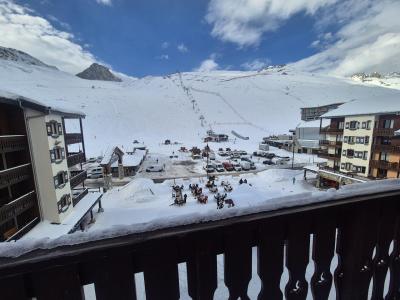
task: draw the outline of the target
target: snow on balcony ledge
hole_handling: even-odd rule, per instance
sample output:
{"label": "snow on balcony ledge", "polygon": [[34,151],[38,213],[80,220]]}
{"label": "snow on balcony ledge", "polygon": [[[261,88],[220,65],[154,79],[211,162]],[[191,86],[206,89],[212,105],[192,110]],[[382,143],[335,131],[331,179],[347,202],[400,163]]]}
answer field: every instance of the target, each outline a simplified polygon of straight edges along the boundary
{"label": "snow on balcony ledge", "polygon": [[147,222],[131,225],[115,225],[105,229],[101,229],[64,235],[54,239],[47,238],[37,239],[27,239],[11,242],[0,243],[0,257],[7,258],[17,257],[37,249],[52,249],[62,246],[74,245],[98,240],[145,232],[174,227],[220,220],[240,216],[264,212],[293,207],[344,199],[349,197],[358,196],[368,196],[366,195],[388,192],[400,192],[400,179],[389,179],[384,180],[343,186],[340,190],[331,189],[324,191],[309,192],[282,197],[273,198],[260,202],[253,206],[239,207],[223,210],[213,210],[206,213],[197,212],[184,215],[163,217]]}

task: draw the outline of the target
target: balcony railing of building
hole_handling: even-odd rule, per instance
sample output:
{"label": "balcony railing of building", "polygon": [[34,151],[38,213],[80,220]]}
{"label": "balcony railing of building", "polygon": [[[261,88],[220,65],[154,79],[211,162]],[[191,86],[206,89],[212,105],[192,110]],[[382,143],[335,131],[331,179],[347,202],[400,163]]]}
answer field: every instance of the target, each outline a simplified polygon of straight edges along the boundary
{"label": "balcony railing of building", "polygon": [[83,137],[81,133],[69,133],[65,134],[65,141],[67,145],[75,144],[78,143],[82,143],[83,139]]}
{"label": "balcony railing of building", "polygon": [[1,207],[0,208],[0,225],[3,224],[19,215],[25,211],[35,206],[36,200],[36,195],[34,191],[32,191],[24,195]]}
{"label": "balcony railing of building", "polygon": [[375,168],[389,170],[395,170],[393,171],[399,170],[399,163],[395,162],[391,162],[380,160],[371,160],[370,165],[373,168]]}
{"label": "balcony railing of building", "polygon": [[320,140],[320,145],[323,146],[337,147],[341,147],[342,145],[342,141],[334,141],[324,140]]}
{"label": "balcony railing of building", "polygon": [[[327,300],[330,293],[336,294],[336,299],[346,300],[367,299],[371,284],[372,299],[398,299],[400,295],[400,210],[400,190],[352,197],[242,216],[211,222],[188,225],[76,244],[49,249],[37,250],[19,257],[0,259],[0,294],[3,299],[25,299],[33,297],[42,300],[67,299],[84,299],[83,286],[94,283],[96,299],[136,299],[135,274],[143,271],[146,299],[180,299],[179,281],[187,281],[188,295],[194,299],[212,299],[218,286],[217,255],[223,254],[224,282],[229,292],[229,299],[248,299],[248,284],[257,271],[261,284],[258,299],[282,299],[284,294],[287,299],[306,299],[310,286],[312,299]],[[307,281],[306,270],[309,263],[315,266],[311,280]],[[257,247],[256,270],[252,269],[252,247]],[[186,272],[178,272],[178,263],[186,263]],[[288,276],[282,276],[286,265]],[[336,253],[338,264],[332,261]],[[335,271],[331,273],[331,264]],[[280,285],[286,286],[282,291]],[[310,248],[311,234],[313,238]]]}
{"label": "balcony railing of building", "polygon": [[375,128],[374,131],[374,135],[377,136],[394,136],[395,129],[387,128]]}
{"label": "balcony railing of building", "polygon": [[77,152],[75,153],[68,153],[67,162],[68,167],[71,167],[78,164],[83,163],[86,161],[85,156],[86,155],[82,152]]}
{"label": "balcony railing of building", "polygon": [[31,176],[31,164],[29,163],[27,164],[26,164],[11,168],[3,170],[0,171],[0,188],[3,188],[20,182],[27,179]]}
{"label": "balcony railing of building", "polygon": [[320,133],[325,134],[333,134],[331,135],[338,134],[343,134],[343,129],[336,128],[332,128],[328,127],[329,128],[321,128]]}
{"label": "balcony railing of building", "polygon": [[80,202],[88,193],[88,189],[86,188],[82,189],[77,189],[73,190],[73,193],[77,193],[78,194],[74,194],[73,197],[72,201],[73,205],[74,206]]}
{"label": "balcony railing of building", "polygon": [[400,146],[396,145],[390,145],[378,144],[374,144],[373,147],[373,151],[378,152],[382,151],[389,152],[396,152],[400,153]]}
{"label": "balcony railing of building", "polygon": [[79,185],[86,180],[87,176],[87,171],[80,171],[82,172],[77,172],[72,176],[70,180],[70,184],[71,188],[73,188]]}
{"label": "balcony railing of building", "polygon": [[7,136],[0,136],[0,153],[14,152],[18,151],[27,150],[28,146],[26,136],[22,135],[9,135]]}
{"label": "balcony railing of building", "polygon": [[318,156],[318,157],[327,159],[336,160],[340,160],[340,154],[335,154],[329,153],[326,151],[319,151]]}

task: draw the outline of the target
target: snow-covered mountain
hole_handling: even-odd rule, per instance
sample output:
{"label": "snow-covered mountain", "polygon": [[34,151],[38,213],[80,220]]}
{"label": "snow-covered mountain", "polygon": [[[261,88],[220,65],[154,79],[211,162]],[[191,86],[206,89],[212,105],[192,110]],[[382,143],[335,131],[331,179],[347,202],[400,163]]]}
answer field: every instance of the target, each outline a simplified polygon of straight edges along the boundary
{"label": "snow-covered mountain", "polygon": [[37,59],[26,53],[22,51],[11,48],[7,48],[3,47],[0,46],[0,60],[2,60],[18,62],[25,65],[31,65],[50,68],[54,69],[58,69],[56,67],[48,65]]}
{"label": "snow-covered mountain", "polygon": [[116,76],[106,67],[102,65],[95,63],[94,62],[91,66],[76,75],[77,76],[83,79],[92,80],[113,81],[117,82],[121,82],[122,80]]}
{"label": "snow-covered mountain", "polygon": [[398,72],[394,72],[387,74],[383,75],[379,73],[375,72],[370,74],[360,73],[354,74],[351,78],[355,81],[361,83],[365,85],[374,86],[380,86],[388,88],[396,89],[400,90],[400,73]]}
{"label": "snow-covered mountain", "polygon": [[123,77],[123,82],[88,81],[64,72],[46,67],[29,64],[20,61],[0,60],[0,89],[18,94],[58,106],[62,105],[83,111],[87,115],[84,125],[87,152],[91,155],[97,155],[110,144],[132,146],[132,140],[144,141],[148,146],[160,148],[160,143],[166,139],[183,143],[187,147],[200,144],[206,131],[211,128],[217,132],[230,134],[232,130],[244,136],[249,136],[251,141],[259,141],[262,137],[270,134],[285,133],[296,126],[300,121],[300,108],[356,99],[380,99],[400,95],[400,91],[378,87],[366,87],[351,80],[302,72],[296,70],[289,66],[265,69],[259,72],[217,71],[208,73],[194,72],[172,74],[164,77],[147,77],[139,79]]}

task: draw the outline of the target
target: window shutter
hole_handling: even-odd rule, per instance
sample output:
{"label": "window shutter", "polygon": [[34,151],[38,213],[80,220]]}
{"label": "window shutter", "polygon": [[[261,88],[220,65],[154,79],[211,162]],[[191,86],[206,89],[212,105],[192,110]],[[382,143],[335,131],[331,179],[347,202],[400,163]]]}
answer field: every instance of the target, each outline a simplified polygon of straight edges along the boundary
{"label": "window shutter", "polygon": [[56,176],[52,179],[54,179],[54,184],[56,189],[59,185],[58,176]]}
{"label": "window shutter", "polygon": [[349,122],[346,122],[345,124],[345,128],[348,129],[349,127]]}
{"label": "window shutter", "polygon": [[64,173],[64,182],[67,183],[68,181],[68,173],[66,170]]}
{"label": "window shutter", "polygon": [[65,152],[64,148],[61,148],[61,158],[64,159],[65,159]]}
{"label": "window shutter", "polygon": [[55,155],[54,150],[50,150],[50,156],[51,162],[54,162],[55,160]]}
{"label": "window shutter", "polygon": [[63,134],[62,127],[62,125],[60,124],[58,124],[58,134],[61,135]]}

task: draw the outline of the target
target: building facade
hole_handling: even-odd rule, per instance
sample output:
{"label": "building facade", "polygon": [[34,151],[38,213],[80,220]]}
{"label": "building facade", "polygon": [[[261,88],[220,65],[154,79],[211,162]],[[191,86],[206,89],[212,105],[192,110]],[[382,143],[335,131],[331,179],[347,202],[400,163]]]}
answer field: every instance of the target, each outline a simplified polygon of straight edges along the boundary
{"label": "building facade", "polygon": [[301,108],[301,120],[306,121],[317,120],[324,114],[339,107],[339,106],[344,103],[332,103],[334,104],[330,104],[321,106],[311,107],[307,107]]}
{"label": "building facade", "polygon": [[[0,242],[19,238],[43,219],[53,224],[61,224],[68,216],[74,212],[74,208],[88,192],[84,184],[86,177],[86,171],[82,170],[82,163],[86,161],[82,125],[83,114],[60,109],[54,110],[47,105],[16,95],[0,93],[0,154],[1,158],[0,167]],[[79,124],[80,132],[76,133],[67,133],[65,123],[66,119],[76,119]],[[72,152],[68,149],[72,146],[81,150],[77,152]]]}

